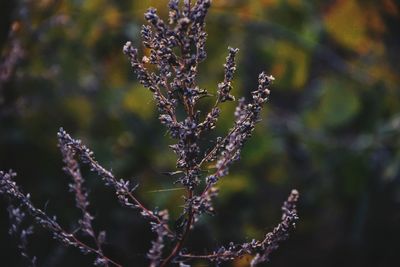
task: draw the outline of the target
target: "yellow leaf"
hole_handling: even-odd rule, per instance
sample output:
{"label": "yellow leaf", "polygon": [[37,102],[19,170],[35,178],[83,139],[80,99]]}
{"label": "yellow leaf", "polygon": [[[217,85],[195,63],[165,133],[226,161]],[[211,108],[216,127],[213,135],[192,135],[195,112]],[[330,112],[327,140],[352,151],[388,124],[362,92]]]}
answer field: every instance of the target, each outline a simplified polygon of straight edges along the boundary
{"label": "yellow leaf", "polygon": [[248,255],[244,255],[244,256],[234,261],[233,266],[236,267],[246,267],[250,265],[251,259],[255,256]]}
{"label": "yellow leaf", "polygon": [[280,2],[277,0],[262,0],[260,1],[264,7],[271,7],[278,6],[276,5]]}
{"label": "yellow leaf", "polygon": [[105,22],[109,27],[114,28],[119,26],[121,21],[121,16],[120,12],[114,7],[111,6],[107,7],[105,11],[104,18]]}
{"label": "yellow leaf", "polygon": [[367,23],[365,13],[356,1],[346,0],[337,0],[328,12],[324,17],[324,22],[327,30],[338,43],[348,48],[361,53],[365,53],[369,51],[369,39],[367,33]]}
{"label": "yellow leaf", "polygon": [[83,4],[82,9],[90,12],[94,12],[104,8],[104,0],[92,0],[88,1],[84,1]]}
{"label": "yellow leaf", "polygon": [[278,63],[272,67],[272,74],[280,79],[284,79],[289,80],[290,86],[296,89],[301,89],[307,81],[309,72],[310,61],[310,57],[308,53],[293,44],[286,42],[282,41],[276,43],[272,51],[276,51],[275,55]]}

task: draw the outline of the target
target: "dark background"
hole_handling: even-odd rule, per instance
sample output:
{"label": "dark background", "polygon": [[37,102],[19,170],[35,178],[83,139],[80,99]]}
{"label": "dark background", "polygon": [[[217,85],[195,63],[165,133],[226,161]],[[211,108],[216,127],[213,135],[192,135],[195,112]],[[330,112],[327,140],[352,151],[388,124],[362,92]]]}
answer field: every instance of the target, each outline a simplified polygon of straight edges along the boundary
{"label": "dark background", "polygon": [[[214,0],[207,21],[208,41],[207,45],[208,59],[201,66],[199,84],[213,93],[223,76],[223,67],[228,45],[240,48],[233,95],[247,95],[256,87],[258,73],[265,70],[276,78],[262,121],[242,153],[242,159],[220,183],[220,196],[216,202],[217,216],[203,218],[190,236],[187,246],[199,252],[209,251],[230,241],[242,242],[261,238],[279,222],[281,204],[293,187],[301,192],[299,207],[300,220],[297,229],[266,266],[397,266],[400,247],[400,75],[400,6],[395,0],[367,1],[336,0],[328,1],[292,0]],[[66,0],[9,1],[1,0],[0,5],[0,46],[2,75],[0,81],[0,169],[18,171],[17,182],[29,193],[36,205],[57,216],[63,226],[73,229],[79,216],[73,197],[67,190],[68,178],[62,171],[62,160],[57,147],[56,132],[61,125],[76,138],[81,138],[95,153],[97,159],[118,176],[140,183],[137,195],[150,207],[168,208],[174,218],[178,217],[183,202],[181,190],[153,191],[178,188],[161,172],[174,170],[175,156],[167,146],[172,142],[157,120],[157,114],[150,93],[139,85],[121,48],[128,39],[140,46],[139,35],[144,13],[148,6],[156,6],[165,19],[167,0],[98,1]],[[112,191],[104,187],[101,181],[83,168],[90,194],[91,212],[96,215],[95,228],[107,230],[107,252],[128,266],[145,266],[144,259],[153,237],[147,225],[136,212],[120,207]],[[77,250],[60,248],[44,231],[36,227],[36,235],[31,239],[30,252],[38,257],[38,266],[91,266],[92,256],[81,256]],[[8,217],[5,202],[0,200],[0,244],[1,266],[27,266],[16,250],[17,242],[8,235]],[[225,105],[216,134],[224,134],[232,124],[233,103]],[[248,266],[248,259],[244,258],[228,266]],[[208,266],[206,262],[198,262],[193,266]]]}

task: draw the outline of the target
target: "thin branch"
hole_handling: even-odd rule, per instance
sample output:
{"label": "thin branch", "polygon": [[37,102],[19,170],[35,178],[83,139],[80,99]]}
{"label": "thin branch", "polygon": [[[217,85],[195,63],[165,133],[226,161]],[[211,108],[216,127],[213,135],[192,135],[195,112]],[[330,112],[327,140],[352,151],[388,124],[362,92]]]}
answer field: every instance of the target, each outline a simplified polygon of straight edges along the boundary
{"label": "thin branch", "polygon": [[158,224],[162,224],[171,236],[174,236],[174,233],[169,229],[167,225],[163,224],[162,220],[151,211],[144,206],[132,193],[137,187],[131,187],[129,181],[125,181],[121,179],[117,180],[111,172],[107,170],[103,167],[94,159],[93,152],[84,145],[82,144],[80,140],[75,140],[67,133],[61,128],[58,134],[59,142],[64,146],[74,150],[83,162],[89,165],[91,170],[99,175],[103,180],[107,186],[111,186],[115,189],[117,197],[122,204],[128,207],[140,209],[141,215],[146,218],[157,223]]}
{"label": "thin branch", "polygon": [[[190,207],[189,209],[187,223],[184,231],[181,238],[180,238],[170,254],[163,262],[160,267],[164,267],[168,266],[168,265],[181,250],[186,240],[192,226],[193,221],[194,217],[193,209]],[[193,196],[193,191],[189,191],[188,199],[191,199]]]}
{"label": "thin branch", "polygon": [[285,241],[289,236],[290,231],[295,228],[295,224],[298,218],[296,207],[297,201],[298,203],[299,194],[297,190],[292,190],[292,191],[288,198],[284,203],[282,207],[282,221],[274,228],[272,232],[266,234],[264,239],[260,241],[252,240],[251,242],[236,245],[232,243],[226,248],[222,247],[218,249],[212,254],[199,255],[189,254],[182,254],[178,256],[183,259],[204,259],[217,262],[229,261],[243,256],[246,254],[256,254],[251,263],[251,266],[255,266],[258,264],[269,260],[269,256],[273,251],[277,250],[281,242]]}
{"label": "thin branch", "polygon": [[[95,218],[89,213],[88,209],[89,203],[87,190],[83,186],[84,180],[82,176],[80,171],[79,164],[75,158],[75,154],[73,150],[67,146],[64,146],[60,141],[59,146],[63,159],[64,165],[63,170],[71,177],[72,181],[69,185],[70,191],[74,192],[76,207],[82,212],[82,219],[79,220],[80,230],[85,234],[89,235],[93,240],[96,245],[98,251],[103,257],[96,260],[99,263],[104,258],[104,254],[102,249],[102,245],[105,240],[105,232],[103,231],[98,234],[95,231],[92,225],[92,220]],[[103,266],[108,267],[108,262],[104,262]]]}
{"label": "thin branch", "polygon": [[36,208],[33,204],[30,199],[30,194],[24,195],[19,188],[13,180],[16,174],[10,170],[8,173],[0,171],[0,194],[6,195],[10,199],[16,200],[20,202],[20,205],[24,207],[33,218],[38,225],[51,232],[54,238],[62,243],[67,246],[71,246],[79,248],[81,252],[85,254],[89,253],[93,254],[107,262],[108,262],[118,267],[123,267],[111,259],[105,256],[96,249],[88,245],[81,241],[73,234],[68,232],[61,227],[57,222],[55,217],[51,218],[44,212],[40,209]]}

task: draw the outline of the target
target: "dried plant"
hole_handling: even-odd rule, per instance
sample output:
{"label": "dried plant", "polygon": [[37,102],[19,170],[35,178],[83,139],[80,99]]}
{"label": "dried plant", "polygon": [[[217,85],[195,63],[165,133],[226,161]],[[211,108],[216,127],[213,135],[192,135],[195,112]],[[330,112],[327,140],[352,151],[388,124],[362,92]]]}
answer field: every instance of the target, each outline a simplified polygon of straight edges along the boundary
{"label": "dried plant", "polygon": [[[168,174],[174,178],[173,182],[181,184],[186,190],[184,207],[178,225],[175,229],[170,228],[170,219],[167,210],[153,210],[148,208],[136,197],[134,192],[137,186],[115,176],[96,161],[92,151],[78,140],[74,139],[62,128],[58,133],[59,146],[62,153],[64,164],[64,171],[71,177],[70,190],[75,196],[76,206],[81,212],[82,216],[78,223],[79,228],[72,232],[67,231],[53,218],[34,206],[28,194],[23,194],[14,181],[15,172],[0,172],[0,194],[6,196],[10,203],[11,233],[21,232],[21,253],[34,266],[36,258],[30,258],[26,251],[26,238],[33,232],[33,228],[20,229],[21,222],[25,216],[24,210],[33,217],[37,224],[50,231],[53,237],[67,246],[77,247],[83,254],[93,254],[96,258],[94,264],[100,266],[123,266],[105,255],[102,248],[106,236],[104,230],[97,233],[92,225],[93,217],[88,210],[89,203],[87,191],[84,187],[84,180],[81,174],[78,161],[86,165],[101,178],[105,185],[113,189],[119,202],[126,207],[138,210],[141,216],[149,222],[155,238],[147,255],[151,267],[159,266],[163,267],[172,265],[189,266],[190,262],[197,259],[205,259],[216,264],[236,259],[249,254],[255,255],[251,262],[251,266],[267,261],[270,255],[288,236],[298,218],[296,208],[299,193],[294,189],[281,209],[283,213],[281,222],[261,240],[238,244],[231,243],[226,246],[215,248],[208,254],[200,255],[183,250],[189,233],[202,214],[214,214],[213,199],[219,194],[216,186],[221,178],[228,175],[230,165],[239,159],[241,150],[246,141],[250,138],[255,126],[261,119],[261,111],[270,94],[269,87],[274,78],[263,73],[259,75],[258,86],[251,94],[251,99],[247,101],[243,98],[239,99],[234,115],[233,125],[225,137],[218,137],[210,148],[202,149],[199,144],[206,133],[214,129],[220,115],[220,105],[227,101],[235,101],[232,91],[232,81],[236,66],[235,59],[238,49],[228,48],[228,55],[226,59],[224,79],[218,85],[214,104],[208,113],[196,107],[201,98],[213,96],[197,84],[198,66],[206,57],[205,46],[206,40],[205,19],[211,0],[197,0],[193,5],[190,0],[185,0],[180,5],[179,0],[170,0],[169,5],[169,23],[164,22],[157,14],[156,9],[150,8],[144,15],[150,25],[142,27],[143,44],[149,51],[149,55],[140,57],[138,50],[128,41],[122,49],[128,57],[140,83],[151,91],[158,109],[160,122],[166,127],[170,136],[176,143],[170,146],[177,157],[176,171]],[[91,238],[93,246],[80,240],[81,234]],[[185,118],[179,118],[177,110],[182,107]],[[19,208],[13,208],[13,203],[18,203]]]}

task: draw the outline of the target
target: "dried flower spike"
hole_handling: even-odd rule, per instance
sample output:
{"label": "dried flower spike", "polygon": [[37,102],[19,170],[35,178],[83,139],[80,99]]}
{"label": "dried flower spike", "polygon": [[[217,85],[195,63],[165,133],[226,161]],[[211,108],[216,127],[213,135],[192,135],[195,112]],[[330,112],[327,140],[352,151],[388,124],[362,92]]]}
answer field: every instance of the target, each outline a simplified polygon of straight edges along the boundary
{"label": "dried flower spike", "polygon": [[[117,199],[123,206],[134,209],[149,223],[154,237],[147,255],[149,267],[163,267],[175,265],[186,267],[193,261],[200,258],[218,264],[222,262],[234,260],[248,254],[255,255],[250,264],[253,266],[269,260],[270,254],[278,248],[281,242],[287,239],[298,218],[296,207],[299,194],[294,189],[283,206],[281,222],[260,241],[254,240],[240,244],[231,243],[215,249],[209,254],[198,254],[189,252],[184,248],[187,238],[201,216],[216,214],[213,201],[218,195],[218,181],[229,174],[229,170],[232,164],[240,159],[241,150],[250,137],[256,125],[261,119],[261,112],[270,94],[269,88],[274,79],[263,72],[259,74],[257,87],[252,91],[250,100],[240,98],[235,109],[233,125],[224,137],[218,137],[209,148],[202,148],[201,143],[206,133],[214,130],[221,115],[220,105],[228,101],[235,101],[232,91],[233,78],[237,67],[235,61],[239,49],[229,47],[224,68],[224,80],[217,85],[214,105],[208,110],[200,109],[198,103],[205,97],[213,96],[205,89],[200,87],[197,82],[199,64],[206,59],[205,47],[207,35],[205,28],[205,19],[211,4],[210,0],[185,1],[169,0],[169,22],[165,22],[158,16],[156,8],[149,8],[144,16],[149,25],[143,26],[141,32],[144,47],[149,51],[148,56],[144,55],[128,41],[123,48],[140,83],[152,93],[154,101],[159,113],[159,119],[175,143],[169,146],[176,155],[176,170],[167,173],[174,178],[171,182],[180,184],[185,190],[183,208],[179,217],[175,222],[171,222],[168,211],[148,208],[134,194],[137,186],[128,181],[116,178],[112,172],[103,167],[94,159],[94,153],[79,140],[72,138],[62,127],[58,133],[58,140],[64,163],[64,171],[71,177],[70,190],[75,196],[75,205],[81,212],[78,229],[71,233],[64,230],[54,217],[50,217],[43,211],[35,207],[31,201],[29,194],[23,194],[13,179],[16,174],[12,172],[0,172],[0,194],[5,196],[10,202],[9,214],[13,223],[11,229],[13,234],[20,233],[21,253],[34,266],[36,259],[28,256],[26,243],[27,237],[34,231],[30,227],[22,231],[20,225],[26,214],[30,215],[38,225],[48,230],[54,238],[66,246],[76,247],[84,254],[95,255],[94,266],[123,266],[106,256],[102,249],[105,238],[105,232],[96,233],[92,224],[94,218],[89,211],[88,191],[84,187],[85,182],[80,171],[80,163],[89,166],[90,170],[98,175],[105,185],[114,191]],[[78,234],[83,234],[91,238],[94,247],[80,240]],[[18,209],[11,205],[18,202]],[[170,225],[176,225],[173,231]]]}

